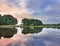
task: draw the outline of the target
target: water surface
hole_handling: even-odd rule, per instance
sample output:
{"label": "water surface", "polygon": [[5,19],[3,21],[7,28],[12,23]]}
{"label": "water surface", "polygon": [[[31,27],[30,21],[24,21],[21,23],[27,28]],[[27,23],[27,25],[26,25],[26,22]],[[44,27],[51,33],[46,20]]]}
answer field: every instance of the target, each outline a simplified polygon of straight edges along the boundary
{"label": "water surface", "polygon": [[[17,28],[17,34],[14,34],[14,36],[10,38],[2,38],[2,39],[0,39],[0,46],[60,46],[60,29],[57,29],[57,28],[54,29],[54,28],[43,28],[41,30],[40,29],[38,30],[37,28],[35,31],[37,30],[38,32],[33,32],[32,34],[31,32],[29,33],[28,31],[26,34],[23,34],[22,31],[24,30],[20,28]],[[29,29],[34,31],[33,29]],[[27,29],[26,30],[27,30]],[[40,30],[40,31],[39,30]]]}

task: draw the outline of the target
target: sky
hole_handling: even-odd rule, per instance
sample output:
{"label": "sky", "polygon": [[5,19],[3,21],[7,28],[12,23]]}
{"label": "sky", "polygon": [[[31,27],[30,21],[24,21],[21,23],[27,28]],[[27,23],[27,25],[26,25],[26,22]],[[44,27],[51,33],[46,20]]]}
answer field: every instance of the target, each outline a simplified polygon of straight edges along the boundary
{"label": "sky", "polygon": [[18,19],[18,20],[20,24],[20,20],[23,18],[35,18],[40,20],[45,24],[53,24],[60,23],[60,0],[0,0],[0,13],[3,14],[11,14]]}

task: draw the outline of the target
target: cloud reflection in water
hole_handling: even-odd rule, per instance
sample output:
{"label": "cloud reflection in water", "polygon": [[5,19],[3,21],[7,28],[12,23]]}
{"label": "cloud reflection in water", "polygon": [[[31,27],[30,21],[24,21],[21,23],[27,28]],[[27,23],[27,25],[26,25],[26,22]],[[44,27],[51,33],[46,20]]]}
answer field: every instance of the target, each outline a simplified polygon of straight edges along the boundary
{"label": "cloud reflection in water", "polygon": [[[45,28],[42,30],[42,32],[31,34],[25,34],[27,35],[22,34],[20,28],[18,31],[16,35],[13,35],[15,36],[9,39],[0,39],[0,45],[5,46],[59,46],[60,44],[60,35],[58,35],[58,32],[60,32],[60,29],[56,29],[48,28],[49,29]],[[51,31],[52,31],[52,32],[51,33]],[[19,34],[19,32],[20,32],[20,33]],[[53,33],[54,32],[56,33]],[[56,34],[57,34],[57,35],[56,36]]]}

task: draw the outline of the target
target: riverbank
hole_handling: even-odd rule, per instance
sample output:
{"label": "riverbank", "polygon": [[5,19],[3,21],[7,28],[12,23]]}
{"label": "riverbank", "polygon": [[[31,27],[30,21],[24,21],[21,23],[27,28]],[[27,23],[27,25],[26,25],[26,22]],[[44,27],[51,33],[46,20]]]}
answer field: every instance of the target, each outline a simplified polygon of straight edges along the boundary
{"label": "riverbank", "polygon": [[50,26],[46,25],[45,27],[45,25],[35,26],[27,26],[15,25],[0,25],[0,28],[11,28],[20,27],[24,28],[24,27],[35,28],[33,27],[44,28],[60,28],[60,26],[53,26],[55,25]]}
{"label": "riverbank", "polygon": [[0,25],[0,28],[10,28],[21,27],[20,25]]}

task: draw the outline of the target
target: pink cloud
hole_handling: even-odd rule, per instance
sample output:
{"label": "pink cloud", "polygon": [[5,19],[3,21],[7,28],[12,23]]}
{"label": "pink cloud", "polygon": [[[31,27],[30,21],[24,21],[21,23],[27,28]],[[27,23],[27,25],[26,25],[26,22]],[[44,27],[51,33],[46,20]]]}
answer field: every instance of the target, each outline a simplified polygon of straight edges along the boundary
{"label": "pink cloud", "polygon": [[27,11],[26,7],[24,7],[16,8],[11,6],[4,1],[0,1],[0,13],[5,14],[10,14],[17,18],[18,20],[18,21],[22,19],[23,18],[32,18],[32,15],[31,15],[25,12]]}

